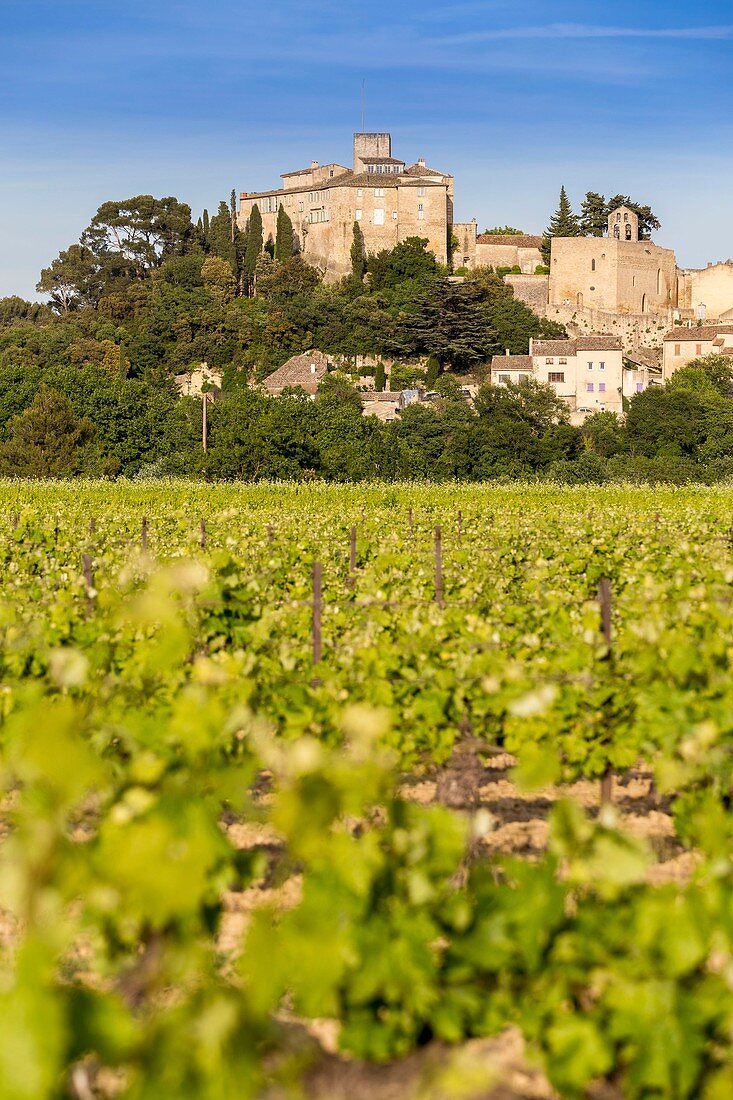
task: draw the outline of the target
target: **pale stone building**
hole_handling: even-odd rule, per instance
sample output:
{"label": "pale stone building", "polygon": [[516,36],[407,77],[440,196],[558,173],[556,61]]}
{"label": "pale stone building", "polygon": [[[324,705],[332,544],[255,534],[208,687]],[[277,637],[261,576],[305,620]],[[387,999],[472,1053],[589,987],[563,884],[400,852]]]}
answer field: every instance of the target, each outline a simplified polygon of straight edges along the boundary
{"label": "pale stone building", "polygon": [[440,263],[447,264],[453,215],[454,183],[452,175],[430,168],[422,158],[408,167],[405,161],[392,156],[391,136],[386,133],[358,133],[354,135],[353,162],[351,169],[337,163],[321,165],[314,161],[309,168],[283,174],[281,188],[263,192],[242,192],[238,219],[241,228],[245,229],[255,203],[262,214],[264,240],[275,239],[278,212],[281,205],[292,221],[297,245],[304,258],[322,271],[327,279],[336,279],[350,273],[354,223],[359,222],[368,254],[390,248],[409,237],[417,236],[427,239],[427,248]]}
{"label": "pale stone building", "polygon": [[491,365],[491,382],[496,385],[518,382],[530,377],[550,385],[568,405],[573,423],[580,423],[591,413],[605,411],[621,413],[623,408],[624,360],[622,342],[613,336],[602,335],[568,340],[530,340],[530,354],[494,356]]}
{"label": "pale stone building", "polygon": [[452,261],[455,269],[465,268],[471,270],[478,268],[509,269],[518,267],[523,275],[533,275],[543,263],[541,252],[542,237],[519,234],[478,234],[476,219],[469,223],[456,223],[453,227],[453,246]]}
{"label": "pale stone building", "polygon": [[663,342],[663,376],[665,381],[679,368],[687,365],[695,359],[714,354],[733,356],[733,323],[702,326],[677,326],[665,334]]}
{"label": "pale stone building", "polygon": [[689,269],[678,271],[678,303],[681,315],[694,320],[733,320],[733,259],[725,262],[711,263],[701,270]]}
{"label": "pale stone building", "polygon": [[638,216],[623,206],[609,215],[608,237],[573,237],[552,239],[549,284],[549,306],[577,310],[596,310],[611,314],[644,316],[649,315],[669,316],[677,304],[677,270],[675,252],[639,238]]}
{"label": "pale stone building", "polygon": [[210,400],[220,396],[223,382],[223,372],[217,368],[210,368],[207,362],[202,362],[199,366],[177,375],[174,380],[180,396],[188,396],[201,397],[204,393],[208,394]]}

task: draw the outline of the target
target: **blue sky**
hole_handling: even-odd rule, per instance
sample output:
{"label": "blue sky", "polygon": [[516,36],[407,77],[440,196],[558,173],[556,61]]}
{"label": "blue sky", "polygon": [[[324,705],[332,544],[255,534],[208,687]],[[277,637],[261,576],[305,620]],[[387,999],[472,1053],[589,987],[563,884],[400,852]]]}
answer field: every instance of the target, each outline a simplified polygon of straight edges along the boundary
{"label": "blue sky", "polygon": [[210,0],[0,0],[0,293],[33,296],[39,269],[77,238],[101,202],[140,193],[175,194],[198,213],[236,190],[273,187],[279,174],[315,160],[349,163],[351,132],[359,127],[361,83],[366,80],[366,129],[392,131],[396,153],[407,160],[419,157],[456,175],[456,217],[541,231],[553,211],[562,182],[577,204],[586,190],[629,194],[652,204],[663,223],[657,242],[676,248],[681,264],[694,266],[733,256],[733,10],[732,0],[710,0],[703,8],[673,0],[618,0],[614,3],[514,0],[358,0],[265,0],[233,4]]}

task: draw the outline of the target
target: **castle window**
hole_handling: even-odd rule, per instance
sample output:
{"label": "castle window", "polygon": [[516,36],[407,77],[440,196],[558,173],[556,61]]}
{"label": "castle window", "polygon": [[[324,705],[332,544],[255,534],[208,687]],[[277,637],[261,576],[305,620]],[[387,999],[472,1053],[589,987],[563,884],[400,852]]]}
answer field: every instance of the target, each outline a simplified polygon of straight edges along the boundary
{"label": "castle window", "polygon": [[511,380],[510,375],[506,374],[500,374],[498,380],[500,384],[509,384]]}
{"label": "castle window", "polygon": [[546,365],[553,365],[554,363],[554,358],[549,357],[551,358],[546,358],[545,363],[546,361]]}
{"label": "castle window", "polygon": [[567,358],[559,358],[558,362],[560,366],[561,365],[567,365]]}
{"label": "castle window", "polygon": [[598,388],[598,392],[601,393],[605,393],[605,383],[599,383]]}
{"label": "castle window", "polygon": [[590,382],[586,383],[586,392],[589,393],[593,393],[594,391],[594,383]]}
{"label": "castle window", "polygon": [[363,196],[363,188],[358,188],[357,191],[357,198],[362,198]]}
{"label": "castle window", "polygon": [[424,186],[420,186],[419,188],[418,186],[418,196],[421,197],[425,195],[425,190],[426,190]]}
{"label": "castle window", "polygon": [[591,265],[591,269],[594,273],[596,270],[596,260],[592,258]]}
{"label": "castle window", "polygon": [[696,348],[696,355],[699,356],[702,354],[702,345],[697,343]]}
{"label": "castle window", "polygon": [[355,214],[355,220],[358,221],[362,220],[362,210],[360,209],[356,209]]}
{"label": "castle window", "polygon": [[548,372],[548,382],[553,383],[564,383],[565,379],[565,375],[564,372]]}
{"label": "castle window", "polygon": [[593,362],[588,362],[587,367],[588,371],[592,371],[593,369]]}
{"label": "castle window", "polygon": [[643,392],[643,383],[641,382],[637,382],[636,385],[636,392],[639,393]]}
{"label": "castle window", "polygon": [[599,362],[599,370],[605,370],[605,362]]}
{"label": "castle window", "polygon": [[680,344],[675,344],[674,351],[674,356],[679,357],[681,353],[681,348]]}
{"label": "castle window", "polygon": [[519,383],[527,382],[528,381],[530,376],[525,373],[521,373],[518,375],[518,379]]}
{"label": "castle window", "polygon": [[421,202],[418,206],[417,216],[418,220],[424,220],[424,206]]}
{"label": "castle window", "polygon": [[374,193],[375,198],[380,198],[384,197],[384,188],[375,188]]}
{"label": "castle window", "polygon": [[368,173],[374,174],[374,166],[373,164],[369,164],[367,168]]}
{"label": "castle window", "polygon": [[383,208],[375,208],[374,213],[374,225],[384,225],[384,218],[385,212]]}
{"label": "castle window", "polygon": [[397,221],[396,220],[398,219],[398,212],[396,211],[394,211],[392,215],[393,220]]}

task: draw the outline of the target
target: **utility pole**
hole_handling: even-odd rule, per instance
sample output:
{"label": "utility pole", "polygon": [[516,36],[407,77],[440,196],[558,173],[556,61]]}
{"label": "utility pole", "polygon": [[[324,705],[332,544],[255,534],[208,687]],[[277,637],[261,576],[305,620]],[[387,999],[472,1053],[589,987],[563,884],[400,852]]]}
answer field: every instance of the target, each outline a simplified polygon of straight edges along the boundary
{"label": "utility pole", "polygon": [[205,391],[202,395],[203,400],[202,405],[202,442],[203,452],[207,454],[207,438],[208,434],[207,427],[208,427],[207,418],[208,395]]}

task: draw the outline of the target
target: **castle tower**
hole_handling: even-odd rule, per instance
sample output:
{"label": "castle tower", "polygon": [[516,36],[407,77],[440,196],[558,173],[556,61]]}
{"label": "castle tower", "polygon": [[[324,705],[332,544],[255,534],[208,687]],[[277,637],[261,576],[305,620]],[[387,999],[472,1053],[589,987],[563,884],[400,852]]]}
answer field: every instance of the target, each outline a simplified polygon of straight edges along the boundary
{"label": "castle tower", "polygon": [[608,235],[610,239],[635,242],[639,242],[639,219],[637,214],[629,208],[622,206],[613,211],[608,217]]}
{"label": "castle tower", "polygon": [[387,133],[354,133],[354,172],[358,174],[366,170],[366,165],[370,160],[391,158],[392,150],[391,135]]}

